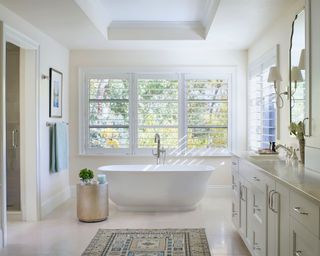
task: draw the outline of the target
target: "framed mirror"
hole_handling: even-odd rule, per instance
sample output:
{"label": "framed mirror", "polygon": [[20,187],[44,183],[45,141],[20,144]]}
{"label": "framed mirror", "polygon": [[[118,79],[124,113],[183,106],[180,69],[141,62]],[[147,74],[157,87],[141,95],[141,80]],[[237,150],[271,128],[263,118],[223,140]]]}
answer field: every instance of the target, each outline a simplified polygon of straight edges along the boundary
{"label": "framed mirror", "polygon": [[307,32],[306,30],[308,27],[306,16],[306,10],[302,9],[296,16],[292,24],[292,30],[290,44],[290,52],[289,56],[290,58],[289,62],[290,66],[289,77],[289,88],[288,88],[290,103],[290,122],[294,122],[297,123],[301,121],[305,123],[306,135],[310,135],[309,127],[310,119],[309,107],[310,99],[309,77],[308,72],[309,68],[308,61],[309,59],[307,55],[308,49],[307,50],[308,41],[306,36]]}

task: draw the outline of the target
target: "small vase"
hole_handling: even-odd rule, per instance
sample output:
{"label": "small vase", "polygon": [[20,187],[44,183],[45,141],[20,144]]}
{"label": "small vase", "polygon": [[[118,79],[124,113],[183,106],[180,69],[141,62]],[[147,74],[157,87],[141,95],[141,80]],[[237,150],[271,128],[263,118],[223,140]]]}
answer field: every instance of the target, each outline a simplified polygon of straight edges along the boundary
{"label": "small vase", "polygon": [[304,138],[299,140],[299,144],[300,156],[302,164],[306,163],[305,162],[305,140]]}

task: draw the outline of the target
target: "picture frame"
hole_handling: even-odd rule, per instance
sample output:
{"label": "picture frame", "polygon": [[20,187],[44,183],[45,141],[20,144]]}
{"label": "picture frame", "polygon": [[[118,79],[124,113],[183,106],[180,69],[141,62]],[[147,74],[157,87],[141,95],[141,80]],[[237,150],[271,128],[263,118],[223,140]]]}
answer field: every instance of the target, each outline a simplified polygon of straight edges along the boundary
{"label": "picture frame", "polygon": [[49,81],[50,86],[49,101],[49,117],[56,117],[61,118],[62,116],[62,98],[63,80],[63,76],[62,72],[52,68],[50,68],[49,71]]}

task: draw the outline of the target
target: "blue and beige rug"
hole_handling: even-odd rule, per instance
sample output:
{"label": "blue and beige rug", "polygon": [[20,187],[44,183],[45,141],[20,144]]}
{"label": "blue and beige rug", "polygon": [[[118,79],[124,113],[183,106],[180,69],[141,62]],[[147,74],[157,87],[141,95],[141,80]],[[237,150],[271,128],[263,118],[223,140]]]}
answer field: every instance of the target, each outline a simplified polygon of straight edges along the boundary
{"label": "blue and beige rug", "polygon": [[83,256],[161,256],[210,256],[210,252],[206,236],[204,229],[99,229],[97,233],[82,255]]}

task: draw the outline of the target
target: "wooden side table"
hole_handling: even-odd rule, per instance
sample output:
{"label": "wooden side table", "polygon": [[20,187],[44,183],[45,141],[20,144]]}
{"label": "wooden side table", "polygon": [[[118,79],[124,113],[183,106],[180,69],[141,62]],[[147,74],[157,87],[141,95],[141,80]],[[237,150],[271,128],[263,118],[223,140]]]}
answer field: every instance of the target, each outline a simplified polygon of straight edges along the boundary
{"label": "wooden side table", "polygon": [[85,185],[81,184],[77,184],[77,216],[80,221],[89,222],[95,222],[102,221],[107,219],[109,213],[108,200],[108,183],[103,184],[91,184]]}

